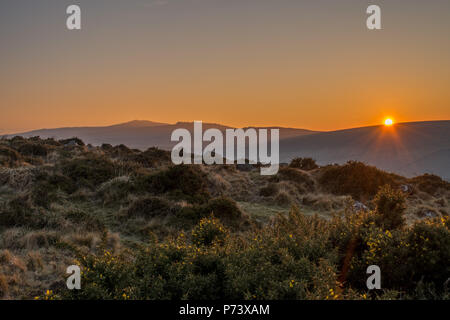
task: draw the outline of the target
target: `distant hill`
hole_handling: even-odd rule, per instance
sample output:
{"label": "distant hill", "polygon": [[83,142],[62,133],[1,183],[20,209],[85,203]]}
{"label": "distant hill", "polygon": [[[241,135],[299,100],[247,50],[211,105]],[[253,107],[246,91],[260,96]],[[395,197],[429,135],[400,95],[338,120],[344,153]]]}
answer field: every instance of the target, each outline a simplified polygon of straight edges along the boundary
{"label": "distant hill", "polygon": [[302,156],[314,157],[320,164],[335,163],[343,163],[349,160],[359,160],[386,170],[408,176],[430,173],[438,175],[448,180],[450,179],[450,121],[429,121],[425,122],[400,123],[391,127],[381,126],[375,126],[328,132],[324,132],[302,137],[294,137],[280,141],[280,160],[287,162],[295,157]]}
{"label": "distant hill", "polygon": [[[280,162],[288,162],[295,157],[311,157],[317,160],[319,164],[338,163],[343,163],[349,160],[359,160],[388,171],[397,173],[407,176],[419,175],[425,173],[434,173],[450,181],[450,121],[428,121],[422,122],[399,123],[391,127],[379,126],[374,126],[327,132],[320,132],[293,128],[267,127],[280,129]],[[170,124],[147,121],[133,121],[125,123],[102,127],[82,127],[45,129],[16,134],[26,137],[39,136],[43,138],[53,137],[59,139],[78,137],[86,143],[97,145],[108,143],[114,145],[123,144],[133,148],[144,150],[152,146],[168,150],[176,144],[170,141],[171,132],[178,128],[186,128],[192,132],[193,122],[179,122],[175,124]],[[204,123],[202,129],[217,128],[223,131],[229,127],[218,124]]]}
{"label": "distant hill", "polygon": [[[129,147],[144,150],[152,146],[156,146],[162,149],[170,150],[176,143],[170,141],[171,133],[178,128],[185,128],[193,132],[193,122],[179,122],[175,124],[160,123],[156,122],[136,120],[129,122],[110,126],[98,127],[74,127],[50,129],[43,129],[10,135],[10,137],[17,135],[27,137],[39,136],[42,138],[48,138],[65,139],[75,137],[82,139],[86,144],[99,145],[107,143],[114,145],[123,144]],[[317,133],[316,131],[302,129],[273,127],[269,128],[280,128],[280,139],[284,139]],[[218,124],[207,123],[203,123],[203,130],[211,128],[216,128],[224,132],[229,127]],[[253,127],[258,129],[264,127]]]}

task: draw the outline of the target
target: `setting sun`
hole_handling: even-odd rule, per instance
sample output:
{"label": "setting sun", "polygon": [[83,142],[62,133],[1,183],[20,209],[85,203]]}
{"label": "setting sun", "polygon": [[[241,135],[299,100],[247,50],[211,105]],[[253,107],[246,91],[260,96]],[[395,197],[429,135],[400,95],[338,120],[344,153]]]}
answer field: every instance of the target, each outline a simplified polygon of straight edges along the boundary
{"label": "setting sun", "polygon": [[392,119],[388,118],[384,121],[385,126],[390,126],[394,124],[392,123],[394,123]]}

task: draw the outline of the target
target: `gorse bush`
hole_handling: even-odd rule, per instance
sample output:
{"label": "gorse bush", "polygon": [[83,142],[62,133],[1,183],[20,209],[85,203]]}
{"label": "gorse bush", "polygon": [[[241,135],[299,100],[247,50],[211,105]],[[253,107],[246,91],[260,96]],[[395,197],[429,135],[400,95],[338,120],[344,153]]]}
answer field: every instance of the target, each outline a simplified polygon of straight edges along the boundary
{"label": "gorse bush", "polygon": [[183,232],[176,238],[163,243],[150,243],[136,252],[134,257],[125,257],[125,255],[105,253],[97,256],[88,255],[78,261],[83,269],[82,290],[62,291],[63,298],[94,299],[268,299],[325,299],[330,293],[330,289],[337,292],[336,271],[333,265],[336,256],[327,244],[328,233],[326,222],[314,217],[305,217],[294,210],[288,218],[279,216],[272,226],[251,233],[246,236],[227,236],[219,221],[214,218],[206,218],[193,228],[191,245]]}
{"label": "gorse bush", "polygon": [[386,229],[390,230],[399,228],[405,224],[404,212],[406,208],[405,203],[405,197],[401,191],[392,189],[389,185],[384,185],[386,186],[381,187],[374,199],[375,207],[375,211],[377,215],[377,220],[379,225]]}
{"label": "gorse bush", "polygon": [[220,222],[219,220],[212,215],[211,217],[207,218],[202,218],[198,224],[192,231],[192,241],[194,245],[201,246],[208,246],[214,243],[218,244],[222,244],[225,239],[227,235],[227,232],[225,228]]}
{"label": "gorse bush", "polygon": [[[450,199],[449,184],[436,176],[426,175],[409,179],[390,174],[358,162],[316,168],[312,160],[299,158],[270,178],[261,176],[250,167],[188,165],[172,166],[168,152],[153,148],[144,152],[121,145],[86,146],[76,139],[62,140],[16,137],[0,140],[0,293],[6,299],[36,296],[41,299],[385,299],[449,299],[450,223],[448,216]],[[63,271],[58,266],[80,264],[82,272],[82,290],[66,290]],[[368,292],[366,270],[369,265],[380,265],[382,289]]]}
{"label": "gorse bush", "polygon": [[224,197],[210,199],[207,203],[199,204],[195,204],[192,206],[188,206],[180,208],[177,214],[177,218],[183,223],[196,223],[202,219],[208,217],[212,214],[230,227],[236,228],[241,227],[248,221],[239,208],[234,200]]}

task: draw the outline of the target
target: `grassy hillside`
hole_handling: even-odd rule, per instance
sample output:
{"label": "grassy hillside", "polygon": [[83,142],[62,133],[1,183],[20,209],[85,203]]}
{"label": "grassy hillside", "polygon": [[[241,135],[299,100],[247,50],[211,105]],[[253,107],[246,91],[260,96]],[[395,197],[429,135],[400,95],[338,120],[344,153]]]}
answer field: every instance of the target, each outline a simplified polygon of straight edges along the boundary
{"label": "grassy hillside", "polygon": [[[153,148],[143,151],[129,149],[125,145],[93,147],[76,138],[64,140],[16,137],[0,140],[0,297],[4,299],[241,299],[450,299],[450,255],[450,185],[437,176],[425,175],[409,179],[382,171],[358,162],[318,167],[312,159],[297,159],[288,166],[282,167],[276,176],[260,176],[258,166],[240,165],[208,166],[172,166],[168,152]],[[73,263],[82,266],[82,291],[68,291],[65,285],[66,268]],[[382,272],[382,290],[368,292],[366,285],[366,267],[373,264],[379,265]]]}

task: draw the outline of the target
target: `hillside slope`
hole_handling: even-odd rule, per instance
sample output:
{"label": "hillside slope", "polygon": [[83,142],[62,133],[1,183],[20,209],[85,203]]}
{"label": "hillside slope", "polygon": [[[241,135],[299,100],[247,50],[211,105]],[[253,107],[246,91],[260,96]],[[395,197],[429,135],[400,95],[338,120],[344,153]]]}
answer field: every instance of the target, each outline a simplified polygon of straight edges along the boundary
{"label": "hillside slope", "polygon": [[281,161],[287,162],[295,156],[306,156],[316,158],[320,164],[333,163],[344,163],[349,160],[355,160],[362,161],[388,171],[410,176],[426,173],[433,173],[450,180],[450,163],[449,159],[450,139],[450,121],[432,121],[428,122],[400,123],[390,127],[380,126],[366,127],[330,132],[319,133],[315,135],[285,139],[280,142]]}

